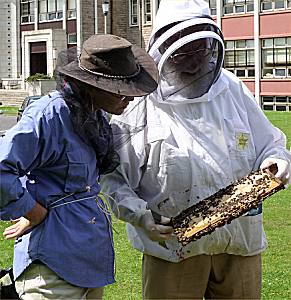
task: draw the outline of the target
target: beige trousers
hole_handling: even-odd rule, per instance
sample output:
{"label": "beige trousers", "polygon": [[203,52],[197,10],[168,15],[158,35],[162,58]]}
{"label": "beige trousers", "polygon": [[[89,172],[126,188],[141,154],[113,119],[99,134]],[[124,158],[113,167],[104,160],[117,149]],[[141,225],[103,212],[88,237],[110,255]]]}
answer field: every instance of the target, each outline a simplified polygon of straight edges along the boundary
{"label": "beige trousers", "polygon": [[192,257],[178,263],[173,263],[148,255],[143,255],[143,264],[142,268],[143,282],[143,299],[204,299],[242,299],[260,299],[261,287],[261,255],[247,257],[224,254],[210,256],[208,255],[201,255]]}
{"label": "beige trousers", "polygon": [[102,299],[103,292],[103,288],[93,288],[95,289],[77,287],[68,283],[59,277],[54,272],[44,265],[38,264],[31,264],[21,275],[15,282],[16,289],[21,299],[26,300],[41,300],[64,299]]}

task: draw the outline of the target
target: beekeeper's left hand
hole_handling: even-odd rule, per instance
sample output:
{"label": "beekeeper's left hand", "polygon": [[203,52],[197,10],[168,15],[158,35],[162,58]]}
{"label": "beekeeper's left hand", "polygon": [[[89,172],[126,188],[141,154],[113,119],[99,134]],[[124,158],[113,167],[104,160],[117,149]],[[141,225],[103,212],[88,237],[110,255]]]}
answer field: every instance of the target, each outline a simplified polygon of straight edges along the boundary
{"label": "beekeeper's left hand", "polygon": [[260,167],[260,169],[269,169],[275,176],[275,177],[280,179],[284,184],[288,183],[288,182],[290,178],[290,168],[289,163],[285,160],[277,158],[269,157],[270,158],[266,158],[262,163]]}

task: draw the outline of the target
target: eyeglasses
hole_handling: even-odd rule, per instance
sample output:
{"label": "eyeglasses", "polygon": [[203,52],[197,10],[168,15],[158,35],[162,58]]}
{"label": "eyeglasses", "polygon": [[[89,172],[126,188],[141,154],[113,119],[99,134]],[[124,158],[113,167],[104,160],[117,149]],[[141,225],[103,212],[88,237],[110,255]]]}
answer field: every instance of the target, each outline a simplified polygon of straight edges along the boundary
{"label": "eyeglasses", "polygon": [[192,51],[184,52],[180,52],[170,55],[170,59],[174,61],[175,62],[181,61],[186,59],[190,56],[196,56],[194,55],[201,57],[206,57],[213,53],[215,53],[215,50],[207,48],[203,48],[205,49],[197,49]]}

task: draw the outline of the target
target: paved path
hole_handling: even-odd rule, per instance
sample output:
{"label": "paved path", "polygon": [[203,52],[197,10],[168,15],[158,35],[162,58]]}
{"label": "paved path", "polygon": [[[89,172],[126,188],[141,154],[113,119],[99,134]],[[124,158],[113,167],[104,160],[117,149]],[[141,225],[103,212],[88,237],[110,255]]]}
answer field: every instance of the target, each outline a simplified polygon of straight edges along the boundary
{"label": "paved path", "polygon": [[0,131],[6,130],[13,126],[16,122],[16,116],[11,116],[0,114]]}

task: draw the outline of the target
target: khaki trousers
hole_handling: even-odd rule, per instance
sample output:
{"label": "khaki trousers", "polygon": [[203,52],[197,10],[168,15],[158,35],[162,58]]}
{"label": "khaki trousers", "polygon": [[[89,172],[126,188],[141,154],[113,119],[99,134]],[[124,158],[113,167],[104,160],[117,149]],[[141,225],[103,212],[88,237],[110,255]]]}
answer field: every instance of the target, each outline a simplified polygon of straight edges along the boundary
{"label": "khaki trousers", "polygon": [[15,282],[16,289],[21,299],[26,300],[41,300],[64,299],[102,299],[103,292],[103,288],[93,288],[95,289],[77,287],[68,283],[59,277],[54,272],[44,265],[40,264],[31,264],[22,274]]}
{"label": "khaki trousers", "polygon": [[200,255],[192,257],[178,263],[173,263],[148,255],[143,256],[142,274],[143,286],[143,299],[239,299],[260,299],[262,270],[261,265],[261,254],[248,257],[224,254],[217,255]]}

